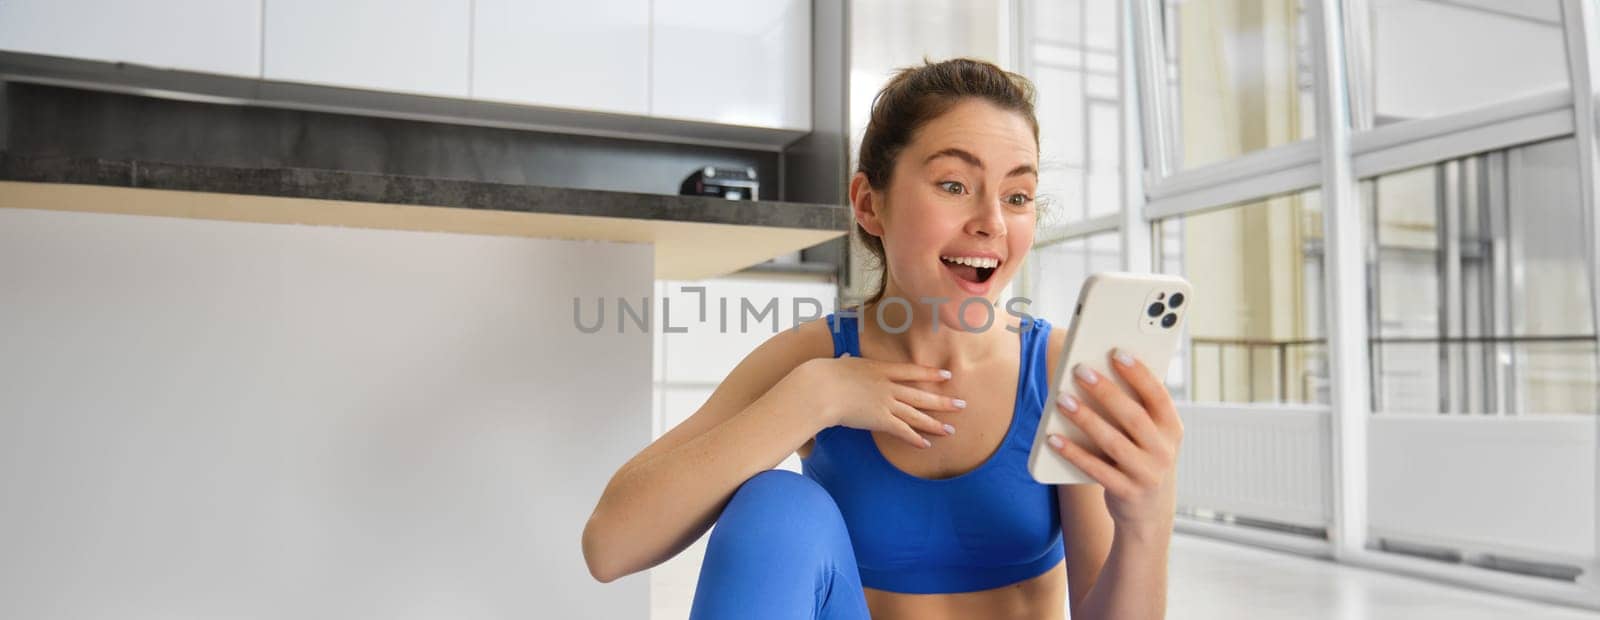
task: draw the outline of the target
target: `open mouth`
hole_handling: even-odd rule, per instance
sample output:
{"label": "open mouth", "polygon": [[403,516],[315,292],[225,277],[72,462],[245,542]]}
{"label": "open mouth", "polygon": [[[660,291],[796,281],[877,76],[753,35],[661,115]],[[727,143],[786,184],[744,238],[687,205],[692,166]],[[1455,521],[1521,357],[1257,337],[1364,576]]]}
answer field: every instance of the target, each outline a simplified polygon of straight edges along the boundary
{"label": "open mouth", "polygon": [[974,283],[985,283],[994,274],[1000,263],[999,259],[979,257],[940,256],[941,261],[957,278]]}

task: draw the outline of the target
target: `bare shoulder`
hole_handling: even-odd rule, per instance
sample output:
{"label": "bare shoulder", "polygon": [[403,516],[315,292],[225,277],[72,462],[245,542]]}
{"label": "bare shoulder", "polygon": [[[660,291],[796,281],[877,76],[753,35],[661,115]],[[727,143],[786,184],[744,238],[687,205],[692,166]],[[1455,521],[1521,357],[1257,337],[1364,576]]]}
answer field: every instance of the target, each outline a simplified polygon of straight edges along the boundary
{"label": "bare shoulder", "polygon": [[[781,370],[784,375],[802,363],[812,359],[832,357],[834,347],[830,328],[825,320],[818,319],[805,322],[775,334],[756,348],[739,366],[742,367],[751,362],[770,362],[777,366],[772,370]],[[729,375],[729,379],[734,379],[740,368],[736,367],[735,372]]]}
{"label": "bare shoulder", "polygon": [[812,359],[832,357],[833,349],[831,331],[825,320],[818,319],[800,324],[774,334],[746,355],[718,385],[705,403],[689,417],[656,440],[632,459],[629,463],[642,462],[682,444],[733,417],[761,397],[798,366]]}

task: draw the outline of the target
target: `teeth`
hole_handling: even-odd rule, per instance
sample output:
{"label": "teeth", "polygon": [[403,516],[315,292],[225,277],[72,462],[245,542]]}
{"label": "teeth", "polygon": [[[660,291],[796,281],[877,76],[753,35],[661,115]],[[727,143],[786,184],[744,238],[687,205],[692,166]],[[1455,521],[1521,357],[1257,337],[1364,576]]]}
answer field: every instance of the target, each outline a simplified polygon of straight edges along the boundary
{"label": "teeth", "polygon": [[941,259],[947,262],[980,268],[996,268],[999,263],[998,259],[979,257],[967,257],[941,256]]}

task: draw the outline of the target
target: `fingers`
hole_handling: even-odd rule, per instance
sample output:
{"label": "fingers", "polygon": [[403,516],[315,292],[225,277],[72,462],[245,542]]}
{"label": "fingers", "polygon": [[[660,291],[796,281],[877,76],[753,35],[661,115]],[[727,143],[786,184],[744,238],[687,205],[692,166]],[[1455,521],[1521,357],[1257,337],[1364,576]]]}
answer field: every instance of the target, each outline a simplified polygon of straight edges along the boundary
{"label": "fingers", "polygon": [[1133,497],[1137,493],[1138,489],[1131,479],[1105,460],[1082,447],[1058,435],[1051,435],[1051,443],[1058,453],[1113,494],[1125,498]]}
{"label": "fingers", "polygon": [[953,433],[953,427],[933,418],[903,402],[895,401],[891,405],[891,412],[915,430],[932,435],[947,436]]}
{"label": "fingers", "polygon": [[943,395],[900,384],[893,384],[892,393],[896,399],[920,410],[927,411],[956,411],[964,409],[966,405],[964,400]]}
{"label": "fingers", "polygon": [[903,420],[897,418],[896,420],[890,423],[891,428],[887,429],[891,434],[900,439],[915,447],[922,448],[930,448],[932,445],[931,441],[917,433],[912,427]]}
{"label": "fingers", "polygon": [[1080,389],[1116,421],[1129,437],[1142,446],[1148,448],[1163,444],[1164,440],[1150,415],[1142,405],[1127,394],[1110,379],[1101,375],[1085,365],[1074,367],[1074,379]]}
{"label": "fingers", "polygon": [[1153,421],[1159,426],[1170,426],[1177,423],[1176,409],[1170,394],[1160,377],[1156,377],[1139,359],[1119,351],[1113,351],[1112,366],[1119,375],[1132,387]]}
{"label": "fingers", "polygon": [[1150,462],[1149,455],[1088,405],[1066,394],[1057,403],[1057,410],[1064,415],[1089,437],[1100,450],[1115,463],[1115,467],[1127,477],[1139,480],[1150,480],[1156,477]]}

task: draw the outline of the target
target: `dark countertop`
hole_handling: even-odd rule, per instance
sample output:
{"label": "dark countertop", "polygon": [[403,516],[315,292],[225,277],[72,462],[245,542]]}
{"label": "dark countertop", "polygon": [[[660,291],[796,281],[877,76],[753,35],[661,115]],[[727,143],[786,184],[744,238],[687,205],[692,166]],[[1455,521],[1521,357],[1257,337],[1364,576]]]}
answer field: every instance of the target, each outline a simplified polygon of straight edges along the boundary
{"label": "dark countertop", "polygon": [[851,219],[848,209],[827,205],[563,188],[456,179],[302,168],[246,168],[204,164],[152,162],[49,155],[25,155],[0,151],[0,207],[175,217],[280,224],[316,225],[652,244],[656,279],[692,280],[718,276],[760,265],[769,259],[845,236]]}
{"label": "dark countertop", "polygon": [[777,227],[846,232],[851,220],[850,211],[838,206],[774,201],[740,201],[711,197],[667,195],[521,185],[467,180],[296,168],[241,168],[199,164],[129,161],[59,156],[20,155],[0,151],[0,181],[70,184],[360,202],[530,213],[541,213],[761,227]]}

